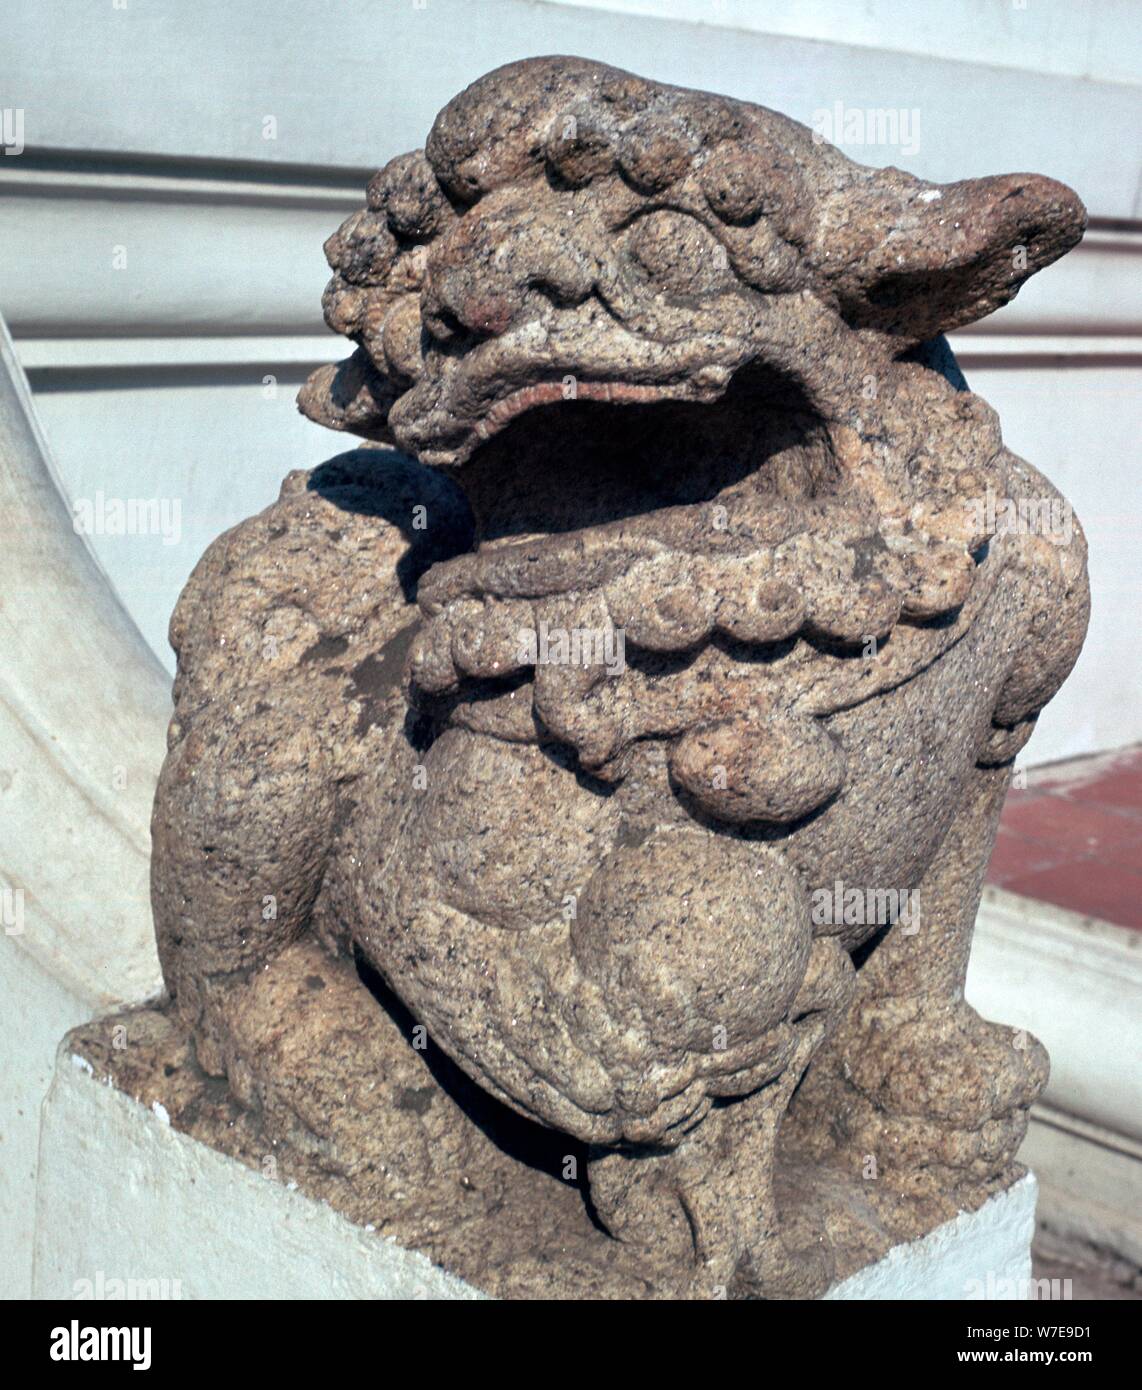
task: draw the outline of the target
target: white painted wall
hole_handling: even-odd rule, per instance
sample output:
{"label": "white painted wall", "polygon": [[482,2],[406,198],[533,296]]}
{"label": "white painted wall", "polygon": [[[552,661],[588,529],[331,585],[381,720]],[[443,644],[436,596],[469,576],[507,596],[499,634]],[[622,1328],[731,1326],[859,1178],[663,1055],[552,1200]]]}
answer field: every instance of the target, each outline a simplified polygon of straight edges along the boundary
{"label": "white painted wall", "polygon": [[1114,81],[1137,82],[1142,74],[1142,51],[1137,43],[1124,42],[1137,18],[1136,0],[962,0],[952,3],[927,3],[923,0],[874,0],[856,4],[851,0],[573,0],[578,7],[798,38],[808,38],[899,53],[923,54],[974,63]]}
{"label": "white painted wall", "polygon": [[31,1280],[33,1195],[38,1162],[40,1109],[62,1033],[100,1012],[153,998],[162,989],[148,899],[150,809],[163,752],[169,700],[166,676],[119,603],[84,539],[71,530],[61,490],[9,338],[0,322],[0,515],[6,520],[0,558],[0,1016],[5,1022],[0,1070],[0,1297],[26,1296]]}

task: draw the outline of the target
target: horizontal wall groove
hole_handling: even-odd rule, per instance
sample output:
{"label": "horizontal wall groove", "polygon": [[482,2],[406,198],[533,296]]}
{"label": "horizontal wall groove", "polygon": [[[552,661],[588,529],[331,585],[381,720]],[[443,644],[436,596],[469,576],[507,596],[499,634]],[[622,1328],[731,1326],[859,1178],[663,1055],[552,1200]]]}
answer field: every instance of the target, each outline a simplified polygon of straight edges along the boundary
{"label": "horizontal wall groove", "polygon": [[0,184],[22,176],[80,184],[84,180],[175,182],[207,182],[218,185],[243,184],[262,188],[271,197],[276,189],[293,187],[324,188],[334,193],[363,188],[376,169],[368,166],[301,163],[123,152],[40,149],[29,143],[21,155],[0,162]]}
{"label": "horizontal wall groove", "polygon": [[[49,378],[61,374],[96,373],[108,383],[111,374],[137,373],[140,379],[148,373],[194,373],[218,368],[260,370],[282,365],[298,371],[345,358],[351,346],[334,334],[324,334],[318,331],[303,333],[153,336],[29,337],[15,340],[21,366],[50,388]],[[1004,366],[1032,363],[1132,366],[1142,365],[1142,324],[1135,336],[1092,334],[1065,335],[957,333],[950,336],[959,360],[993,363]]]}

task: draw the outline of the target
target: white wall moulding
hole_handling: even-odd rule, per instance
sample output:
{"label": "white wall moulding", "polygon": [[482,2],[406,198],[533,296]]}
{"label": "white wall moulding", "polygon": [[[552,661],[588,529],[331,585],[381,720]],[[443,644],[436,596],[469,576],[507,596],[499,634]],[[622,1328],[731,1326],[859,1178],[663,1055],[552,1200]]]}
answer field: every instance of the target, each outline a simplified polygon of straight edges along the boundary
{"label": "white wall moulding", "polygon": [[[1064,258],[1045,276],[1033,277],[1006,308],[971,326],[970,337],[992,337],[1031,335],[1065,337],[1136,337],[1142,333],[1142,302],[1134,289],[1142,275],[1142,224],[1115,231],[1090,228],[1073,254]],[[1121,293],[1108,292],[1111,286],[1121,287]],[[1013,146],[1009,159],[1014,157],[1018,146]]]}
{"label": "white wall moulding", "polygon": [[336,341],[329,333],[300,334],[292,335],[142,336],[21,338],[16,348],[25,371],[39,374],[40,390],[51,390],[62,376],[74,382],[85,374],[91,390],[114,384],[107,374],[129,372],[136,383],[142,386],[141,375],[174,369],[183,376],[213,370],[216,377],[227,378],[230,368],[268,367],[273,364],[286,364],[302,372],[328,361]]}
{"label": "white wall moulding", "polygon": [[205,179],[187,168],[163,177],[139,171],[110,174],[57,169],[23,170],[23,158],[0,165],[0,201],[12,235],[0,274],[0,303],[16,337],[155,335],[176,327],[184,335],[321,333],[320,297],[329,273],[321,249],[326,236],[363,200],[364,183],[333,190],[316,183],[250,183],[223,178]]}
{"label": "white wall moulding", "polygon": [[1033,1108],[1031,1126],[1019,1156],[1040,1177],[1040,1218],[1053,1235],[1142,1265],[1142,1102],[1136,1061],[1142,1053],[1142,934],[988,887],[979,912],[967,984],[967,998],[984,1016],[1002,1018],[1039,1036],[1051,1054],[1051,1077],[1042,1103]]}
{"label": "white wall moulding", "polygon": [[[919,26],[913,7],[876,3],[865,27],[834,28],[835,5],[811,4],[802,20],[785,11],[775,33],[733,11],[728,29],[691,4],[674,18],[632,17],[619,6],[537,5],[527,0],[442,0],[386,6],[369,21],[356,9],[285,0],[272,13],[219,0],[151,0],[147,5],[78,7],[22,1],[7,16],[6,57],[19,78],[3,84],[25,115],[29,151],[100,151],[362,168],[419,145],[439,105],[483,72],[509,60],[546,53],[573,53],[652,73],[656,78],[770,104],[805,122],[838,100],[848,107],[920,110],[920,139],[915,153],[875,146],[846,152],[875,164],[897,163],[938,181],[1008,169],[1013,146],[1023,168],[1044,170],[1074,186],[1100,217],[1136,216],[1140,152],[1126,137],[1136,123],[1136,72],[1125,66],[1120,35],[1132,20],[1119,9],[1060,21],[1053,7],[1031,4],[998,31],[995,16],[981,20],[972,50],[950,37],[953,22],[970,29],[958,6],[942,24]],[[991,66],[1011,45],[1017,66]],[[869,30],[892,36],[869,47]],[[1070,47],[1072,59],[1062,64],[1051,56]]]}
{"label": "white wall moulding", "polygon": [[[322,335],[321,294],[329,274],[321,249],[324,239],[363,201],[367,172],[332,188],[311,172],[309,181],[207,177],[185,163],[160,176],[141,167],[105,174],[56,166],[30,167],[30,156],[0,164],[0,205],[5,213],[7,253],[0,267],[0,302],[15,338],[43,340],[174,335],[204,337]],[[1032,278],[1010,305],[972,328],[972,336],[1130,337],[1142,334],[1142,306],[1132,291],[1142,268],[1142,224],[1130,230],[1090,230],[1078,248],[1044,276]],[[389,150],[379,147],[375,161],[379,168]],[[341,350],[331,334],[328,352]]]}
{"label": "white wall moulding", "polygon": [[[164,746],[170,704],[166,678],[128,615],[121,608],[85,538],[73,526],[10,339],[0,327],[0,508],[11,523],[0,556],[0,631],[5,658],[0,678],[6,824],[4,868],[13,881],[36,886],[25,931],[9,935],[9,943],[40,961],[97,1008],[152,990],[158,978],[147,900],[150,805]],[[59,842],[49,843],[48,828],[58,831]],[[102,924],[102,931],[89,930],[92,917]]]}
{"label": "white wall moulding", "polygon": [[987,886],[980,906],[967,984],[967,1000],[986,1017],[1000,1018],[1041,1038],[1051,1055],[1051,1077],[1043,1098],[1051,1107],[1136,1141],[1142,1141],[1142,1083],[1136,1062],[1142,1051],[1142,934]]}
{"label": "white wall moulding", "polygon": [[[485,1295],[424,1257],[351,1223],[330,1208],[174,1130],[166,1117],[93,1078],[91,1065],[64,1046],[44,1110],[43,1151],[36,1217],[35,1297],[69,1299],[115,1279],[157,1297],[251,1299],[476,1299]],[[964,1214],[833,1287],[829,1299],[1007,1299],[1028,1297],[1036,1187],[1030,1174],[972,1214]]]}
{"label": "white wall moulding", "polygon": [[[11,1214],[29,1211],[35,1175],[40,1103],[60,1029],[114,1006],[151,997],[162,987],[151,927],[148,892],[150,803],[163,751],[170,696],[162,669],[121,606],[85,540],[74,530],[7,331],[0,322],[0,509],[8,522],[0,560],[0,801],[4,829],[2,869],[4,971],[0,972],[0,1010],[8,1021],[9,1051],[0,1084],[0,1128],[4,1134],[5,1160],[0,1167],[0,1207]],[[13,1295],[25,1294],[30,1273],[30,1225],[20,1216],[0,1227],[0,1291]]]}
{"label": "white wall moulding", "polygon": [[[963,368],[1008,370],[1025,366],[1050,369],[1093,366],[1137,369],[1142,366],[1142,337],[1026,333],[1017,335],[959,332],[953,336],[957,359]],[[20,343],[21,356],[26,360],[27,344]]]}
{"label": "white wall moulding", "polygon": [[1142,1145],[1101,1127],[1088,1124],[1051,1107],[1039,1106],[1033,1113],[1031,1124],[1020,1157],[1034,1168],[1040,1183],[1039,1215],[1049,1239],[1071,1249],[1086,1248],[1104,1263],[1107,1254],[1136,1267],[1142,1266]]}

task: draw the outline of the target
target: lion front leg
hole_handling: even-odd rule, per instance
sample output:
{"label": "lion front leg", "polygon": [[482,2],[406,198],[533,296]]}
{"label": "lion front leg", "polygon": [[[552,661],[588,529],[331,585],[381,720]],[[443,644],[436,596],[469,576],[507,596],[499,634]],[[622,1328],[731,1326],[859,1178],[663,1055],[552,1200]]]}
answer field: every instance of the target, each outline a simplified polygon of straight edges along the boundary
{"label": "lion front leg", "polygon": [[797,1134],[822,1156],[831,1145],[857,1173],[871,1169],[901,1195],[954,1195],[959,1185],[998,1178],[1012,1163],[1027,1128],[1029,1108],[1047,1080],[1049,1059],[1039,1042],[1024,1032],[984,1020],[964,1001],[964,981],[982,885],[1009,779],[1010,767],[973,767],[959,809],[942,844],[914,895],[919,917],[892,925],[859,969],[856,998],[848,1017],[810,1074],[795,1106]]}

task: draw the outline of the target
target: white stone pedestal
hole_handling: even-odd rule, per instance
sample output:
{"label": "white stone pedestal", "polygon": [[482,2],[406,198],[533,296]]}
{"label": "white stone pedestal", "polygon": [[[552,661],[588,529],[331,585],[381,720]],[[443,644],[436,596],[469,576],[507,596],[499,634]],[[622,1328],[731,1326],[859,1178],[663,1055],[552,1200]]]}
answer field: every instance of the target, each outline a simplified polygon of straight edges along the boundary
{"label": "white stone pedestal", "polygon": [[941,1300],[1002,1301],[1032,1297],[1030,1247],[1034,1235],[1037,1186],[1034,1174],[1028,1173],[1022,1180],[992,1198],[977,1212],[963,1213],[919,1240],[892,1248],[885,1257],[835,1286],[824,1297],[829,1300]]}
{"label": "white stone pedestal", "polygon": [[[331,1209],[174,1130],[158,1104],[152,1111],[92,1076],[89,1064],[64,1050],[44,1108],[36,1222],[34,1296],[39,1298],[120,1297],[251,1299],[475,1299],[485,1295],[433,1265],[428,1258],[356,1226]],[[1036,1185],[1030,1175],[974,1213],[962,1215],[916,1242],[893,1249],[884,1259],[831,1289],[828,1299],[1008,1299],[1028,1296]]]}

